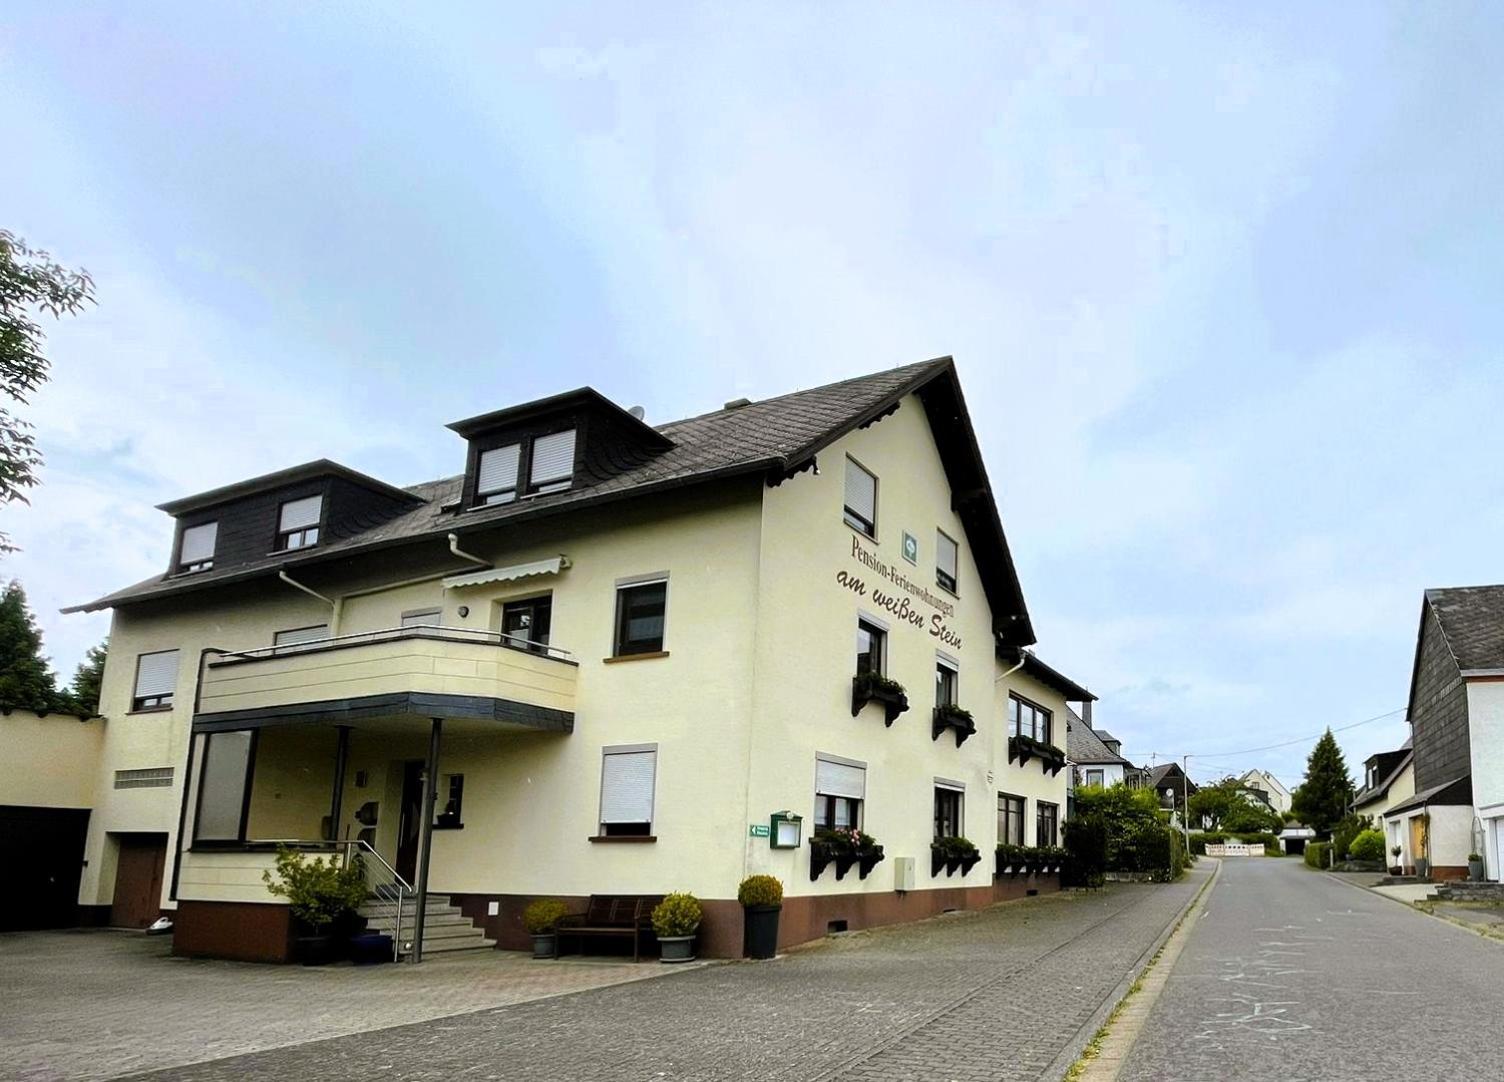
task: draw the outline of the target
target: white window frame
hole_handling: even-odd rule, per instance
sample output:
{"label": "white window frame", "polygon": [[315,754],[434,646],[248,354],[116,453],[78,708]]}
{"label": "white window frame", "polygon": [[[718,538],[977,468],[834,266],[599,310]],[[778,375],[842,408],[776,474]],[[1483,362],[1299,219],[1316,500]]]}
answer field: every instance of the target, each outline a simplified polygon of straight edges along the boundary
{"label": "white window frame", "polygon": [[[193,573],[213,569],[217,544],[217,534],[218,520],[187,526],[182,530],[179,543],[178,573]],[[207,556],[190,558],[187,553],[190,537],[196,531],[212,530]]]}
{"label": "white window frame", "polygon": [[[597,837],[653,837],[656,824],[656,792],[658,777],[658,754],[659,746],[656,742],[647,744],[609,745],[602,748],[599,791],[598,796]],[[606,778],[606,759],[612,755],[644,754],[649,752],[653,757],[653,773],[648,816],[646,835],[608,834],[606,828],[609,823],[635,823],[639,820],[605,820]]]}
{"label": "white window frame", "polygon": [[[277,523],[276,552],[296,551],[313,547],[319,543],[322,524],[326,510],[324,493],[317,493],[282,501],[279,505]],[[286,525],[285,518],[288,508],[294,505],[306,503],[317,500],[318,512],[313,522],[290,527]]]}
{"label": "white window frame", "polygon": [[[174,649],[141,652],[137,656],[133,686],[131,712],[136,712],[171,709],[174,704],[176,685],[180,676],[180,650]],[[173,671],[171,686],[165,690],[154,690],[146,694],[142,694],[142,672],[143,662],[145,658],[161,657],[171,654]]]}
{"label": "white window frame", "polygon": [[[514,502],[519,495],[523,446],[522,440],[512,443],[503,444],[483,450],[476,457],[476,485],[475,504],[481,506],[497,505]],[[509,483],[487,489],[481,486],[487,456],[498,454],[514,448],[516,455]]]}
{"label": "white window frame", "polygon": [[[936,581],[939,588],[955,596],[959,596],[959,574],[960,552],[959,542],[948,534],[942,529],[937,528],[936,553]],[[944,548],[941,539],[950,544],[954,557],[954,567],[949,573],[942,566],[941,556]],[[947,586],[942,576],[949,574],[951,581]]]}
{"label": "white window frame", "polygon": [[[850,827],[860,830],[864,823],[868,765],[863,761],[852,759],[824,752],[816,752],[814,784],[815,809],[814,822],[817,829],[821,826],[823,803],[826,798],[839,799],[854,800],[854,815]],[[820,781],[822,763],[837,767],[859,770],[862,774],[861,791],[860,795],[853,797],[848,794],[827,792]]]}
{"label": "white window frame", "polygon": [[[877,474],[863,465],[859,460],[848,454],[845,458],[845,471],[842,478],[843,514],[843,521],[863,536],[876,541],[878,535],[879,494],[879,479]],[[872,514],[869,524],[864,520],[859,511],[852,509],[847,501],[847,480],[853,467],[871,479],[872,483]]]}
{"label": "white window frame", "polygon": [[[528,496],[547,494],[566,490],[572,486],[578,452],[578,430],[572,427],[533,437],[529,443],[526,490]],[[567,472],[550,474],[540,478],[537,474],[537,446],[542,441],[556,439],[566,435],[570,437],[569,444],[570,450]]]}
{"label": "white window frame", "polygon": [[[611,658],[655,657],[668,652],[669,580],[670,576],[668,570],[616,579],[614,586],[611,635]],[[659,649],[655,651],[645,651],[633,653],[619,653],[622,644],[620,638],[623,598],[623,591],[640,587],[662,584],[664,591],[663,613]]]}

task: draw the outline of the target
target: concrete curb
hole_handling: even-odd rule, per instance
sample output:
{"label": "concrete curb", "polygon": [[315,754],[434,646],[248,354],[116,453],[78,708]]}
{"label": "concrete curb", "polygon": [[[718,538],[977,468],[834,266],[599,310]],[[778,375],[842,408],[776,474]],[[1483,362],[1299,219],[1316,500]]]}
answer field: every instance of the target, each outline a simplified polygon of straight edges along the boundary
{"label": "concrete curb", "polygon": [[1419,904],[1385,894],[1371,888],[1344,880],[1340,874],[1323,872],[1330,878],[1340,882],[1344,885],[1401,906],[1409,911],[1466,931],[1497,946],[1504,947],[1504,935],[1492,934],[1484,928],[1446,915],[1432,912]]}
{"label": "concrete curb", "polygon": [[1130,967],[1128,971],[1045,1070],[1038,1076],[1042,1079],[1063,1079],[1098,1033],[1138,979],[1143,975],[1150,963],[1186,918],[1191,909],[1208,893],[1220,874],[1222,864],[1220,860],[1204,856],[1200,859],[1213,862],[1215,866],[1207,880],[1174,916],[1151,944]]}

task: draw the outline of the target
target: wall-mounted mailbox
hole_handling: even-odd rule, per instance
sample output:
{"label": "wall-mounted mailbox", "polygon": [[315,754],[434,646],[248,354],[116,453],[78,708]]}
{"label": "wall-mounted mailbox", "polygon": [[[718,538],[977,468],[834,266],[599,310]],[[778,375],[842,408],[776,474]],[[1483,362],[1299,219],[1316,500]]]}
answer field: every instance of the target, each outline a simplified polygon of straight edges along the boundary
{"label": "wall-mounted mailbox", "polygon": [[788,849],[798,848],[801,843],[802,817],[789,811],[780,811],[772,814],[770,821],[771,848]]}

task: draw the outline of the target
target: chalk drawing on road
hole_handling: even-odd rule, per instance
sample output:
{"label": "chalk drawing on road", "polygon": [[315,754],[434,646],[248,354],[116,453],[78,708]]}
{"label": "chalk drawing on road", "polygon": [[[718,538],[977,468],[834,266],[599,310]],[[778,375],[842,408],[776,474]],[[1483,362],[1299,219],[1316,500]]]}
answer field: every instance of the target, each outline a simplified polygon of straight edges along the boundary
{"label": "chalk drawing on road", "polygon": [[1267,1001],[1235,992],[1230,999],[1214,1001],[1234,1004],[1233,1010],[1217,1012],[1215,1016],[1200,1022],[1204,1029],[1195,1039],[1215,1040],[1227,1036],[1230,1032],[1246,1033],[1273,1040],[1312,1031],[1312,1026],[1289,1016],[1289,1008],[1297,1006],[1299,1001]]}

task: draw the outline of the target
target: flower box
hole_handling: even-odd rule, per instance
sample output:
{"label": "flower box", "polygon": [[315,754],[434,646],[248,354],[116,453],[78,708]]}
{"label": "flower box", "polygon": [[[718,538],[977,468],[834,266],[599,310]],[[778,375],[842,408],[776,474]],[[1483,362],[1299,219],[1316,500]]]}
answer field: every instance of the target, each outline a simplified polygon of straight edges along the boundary
{"label": "flower box", "polygon": [[882,846],[878,845],[872,851],[858,855],[857,862],[860,879],[865,880],[874,868],[886,858]]}
{"label": "flower box", "polygon": [[943,867],[948,877],[964,867],[966,871],[980,859],[980,855],[974,844],[967,839],[958,837],[937,838],[932,844],[932,876],[937,876]]}
{"label": "flower box", "polygon": [[956,746],[960,747],[967,739],[977,731],[972,713],[954,704],[944,704],[934,708],[932,723],[932,740],[936,740],[948,729],[955,731]]}
{"label": "flower box", "polygon": [[899,715],[910,708],[905,689],[897,682],[877,674],[863,673],[852,678],[852,717],[858,716],[865,705],[872,702],[880,703],[884,709],[885,725],[890,727]]}
{"label": "flower box", "polygon": [[1032,758],[1038,758],[1043,769],[1050,772],[1052,776],[1057,775],[1066,766],[1066,757],[1064,752],[1050,744],[1027,736],[1018,735],[1009,738],[1008,747],[1008,759],[1010,763],[1016,760],[1022,767]]}
{"label": "flower box", "polygon": [[811,848],[810,881],[818,880],[825,868],[833,864],[836,869],[836,879],[841,880],[852,867],[858,867],[863,880],[884,857],[883,848],[873,837],[859,830],[843,828],[832,829],[818,828],[808,842]]}

